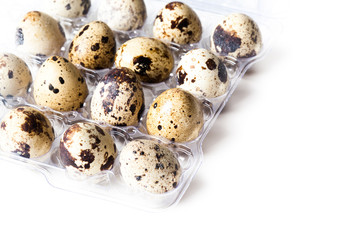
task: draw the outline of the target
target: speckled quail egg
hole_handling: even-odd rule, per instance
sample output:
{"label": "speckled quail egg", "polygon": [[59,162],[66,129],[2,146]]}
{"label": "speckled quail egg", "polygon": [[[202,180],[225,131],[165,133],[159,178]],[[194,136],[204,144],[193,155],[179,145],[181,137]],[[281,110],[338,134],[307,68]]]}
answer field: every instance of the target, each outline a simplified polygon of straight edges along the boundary
{"label": "speckled quail egg", "polygon": [[117,153],[116,146],[112,137],[105,129],[93,123],[85,122],[77,123],[69,127],[62,136],[60,142],[60,158],[62,163],[70,173],[80,173],[85,176],[90,176],[105,170],[109,170],[112,169]]}
{"label": "speckled quail egg", "polygon": [[174,59],[170,50],[164,43],[159,40],[151,38],[142,37],[138,37],[130,40],[124,43],[117,51],[116,56],[115,63],[117,67],[125,67],[129,68],[134,71],[142,82],[153,83],[158,83],[166,80],[169,76],[173,68],[174,64]]}
{"label": "speckled quail egg", "polygon": [[127,68],[121,68],[119,69],[113,69],[101,79],[94,92],[91,102],[91,115],[92,119],[105,122],[112,125],[119,126],[124,126],[137,125],[144,110],[144,94],[141,85],[137,79],[137,77],[133,71]]}
{"label": "speckled quail egg", "polygon": [[112,30],[123,31],[128,31],[138,29],[142,27],[147,17],[146,8],[145,4],[143,0],[103,0],[100,5],[98,11],[98,19],[107,23]]}
{"label": "speckled quail egg", "polygon": [[0,53],[0,95],[5,97],[10,96],[22,96],[26,94],[29,85],[32,81],[32,76],[30,70],[25,62],[21,59],[13,54],[7,53]]}
{"label": "speckled quail egg", "polygon": [[18,50],[34,56],[41,57],[45,57],[54,54],[59,54],[61,48],[65,42],[65,34],[61,25],[54,19],[48,15],[44,13],[36,11],[33,11],[26,14],[26,15],[18,26],[16,34],[16,43],[18,47]]}
{"label": "speckled quail egg", "polygon": [[134,188],[144,190],[153,193],[161,194],[172,190],[178,186],[179,181],[182,171],[179,162],[173,153],[166,147],[152,140],[139,139],[137,140],[133,140],[124,147],[120,155],[120,168],[123,179],[128,185]]}
{"label": "speckled quail egg", "polygon": [[58,111],[72,111],[81,108],[88,94],[88,89],[85,80],[82,76],[80,71],[73,64],[63,57],[57,56],[52,56],[45,61],[39,70],[34,81],[33,88],[35,102],[39,105],[48,107]]}
{"label": "speckled quail egg", "polygon": [[31,107],[25,106],[21,106],[10,111],[2,120],[0,127],[0,146],[3,151],[16,153],[21,156],[27,158],[35,158],[46,154],[50,149],[54,140],[54,131],[49,120],[47,118],[42,112]]}
{"label": "speckled quail egg", "polygon": [[76,18],[87,15],[91,6],[91,1],[89,0],[47,0],[47,8],[51,14],[66,18],[70,18],[71,19]]}
{"label": "speckled quail egg", "polygon": [[116,49],[116,44],[114,35],[111,29],[104,22],[98,21],[94,21],[87,24],[81,28],[74,38],[70,46],[69,53],[69,59],[72,63],[77,64],[90,69],[100,69],[109,68],[113,66]]}
{"label": "speckled quail egg", "polygon": [[221,60],[217,56],[210,52],[205,49],[195,49],[190,51],[185,55],[182,58],[177,68],[176,75],[178,87],[188,91],[196,96],[201,96],[211,98],[217,97],[223,95],[227,90],[229,83],[227,76],[227,71],[225,66]]}
{"label": "speckled quail egg", "polygon": [[175,142],[184,142],[194,140],[199,134],[204,122],[203,117],[203,111],[202,106],[196,97],[184,90],[177,88],[169,89],[159,95],[152,103],[148,112],[146,125],[149,134],[164,137]]}
{"label": "speckled quail egg", "polygon": [[244,14],[236,13],[227,16],[219,25],[217,25],[211,37],[211,50],[218,53],[222,55],[226,55],[231,56],[237,58],[243,58],[252,57],[256,55],[260,52],[262,45],[262,39],[260,31],[258,25],[248,16]]}
{"label": "speckled quail egg", "polygon": [[169,41],[179,44],[185,44],[196,43],[200,41],[202,34],[202,28],[200,20],[196,13],[187,5],[181,2],[171,2],[166,5],[159,13],[156,18],[154,22],[153,31],[154,36],[162,40]]}

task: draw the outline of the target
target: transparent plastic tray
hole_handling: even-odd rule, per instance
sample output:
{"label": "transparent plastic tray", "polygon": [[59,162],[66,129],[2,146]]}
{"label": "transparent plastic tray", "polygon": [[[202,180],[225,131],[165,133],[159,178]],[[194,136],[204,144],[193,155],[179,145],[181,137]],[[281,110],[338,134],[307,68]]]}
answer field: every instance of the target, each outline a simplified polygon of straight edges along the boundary
{"label": "transparent plastic tray", "polygon": [[[203,37],[199,43],[183,46],[172,44],[171,47],[175,60],[173,72],[167,81],[157,84],[143,84],[145,99],[145,109],[138,127],[115,127],[108,125],[101,125],[110,131],[116,143],[119,153],[126,144],[133,139],[142,138],[159,140],[169,147],[176,155],[181,165],[183,172],[177,187],[173,190],[163,194],[154,194],[132,189],[127,186],[122,179],[119,167],[119,155],[112,169],[93,176],[80,180],[69,174],[59,160],[59,144],[62,133],[71,125],[80,121],[90,121],[90,100],[94,89],[97,83],[109,70],[92,71],[78,66],[86,79],[90,93],[82,109],[78,111],[61,113],[50,109],[36,106],[32,94],[34,88],[30,87],[27,98],[0,99],[0,120],[11,109],[21,105],[29,105],[39,109],[49,118],[55,130],[56,138],[50,151],[45,155],[39,158],[28,159],[0,151],[0,159],[14,162],[39,171],[43,174],[49,183],[54,187],[103,199],[151,211],[162,209],[175,205],[182,197],[200,166],[203,160],[202,144],[204,139],[245,73],[253,63],[263,58],[269,50],[275,37],[279,34],[279,24],[275,19],[265,16],[258,12],[256,7],[252,6],[249,10],[242,5],[235,5],[230,1],[211,3],[199,0],[192,1],[181,1],[192,7],[200,18],[203,28]],[[173,143],[165,139],[147,135],[146,129],[146,117],[149,106],[158,95],[167,89],[176,87],[175,71],[181,57],[188,51],[195,48],[204,48],[210,50],[210,35],[215,26],[227,15],[235,12],[244,13],[253,18],[260,28],[263,40],[263,46],[261,52],[255,57],[240,59],[226,58],[225,63],[231,83],[227,92],[222,96],[212,99],[201,98],[204,110],[205,116],[204,126],[198,138],[192,141],[183,143]],[[117,48],[125,41],[139,36],[152,36],[152,24],[159,11],[170,1],[154,0],[145,1],[147,8],[147,19],[143,29],[129,32],[116,32]],[[93,0],[93,4],[90,12],[86,18],[82,18],[72,22],[66,19],[60,19],[68,39],[62,49],[61,56],[67,57],[68,48],[77,30],[86,23],[95,20],[98,1]],[[24,59],[30,67],[34,78],[42,60],[13,51],[11,52]],[[19,21],[27,13],[22,11],[19,15]]]}

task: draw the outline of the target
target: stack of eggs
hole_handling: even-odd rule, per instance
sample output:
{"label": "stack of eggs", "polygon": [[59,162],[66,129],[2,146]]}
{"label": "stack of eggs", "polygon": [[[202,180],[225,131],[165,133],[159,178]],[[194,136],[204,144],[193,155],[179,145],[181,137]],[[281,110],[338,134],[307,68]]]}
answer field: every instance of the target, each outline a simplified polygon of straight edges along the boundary
{"label": "stack of eggs", "polygon": [[[114,32],[135,31],[143,27],[147,17],[146,7],[143,0],[103,0],[98,9],[96,21],[86,23],[78,30],[64,54],[66,37],[62,25],[56,19],[45,13],[35,11],[27,13],[16,30],[16,43],[19,51],[33,57],[40,59],[42,63],[34,79],[26,63],[15,55],[5,53],[0,55],[0,93],[3,98],[23,97],[30,91],[36,106],[59,112],[78,111],[89,100],[91,120],[73,124],[62,134],[59,149],[61,162],[67,170],[90,176],[112,168],[118,156],[118,151],[112,135],[105,126],[123,127],[130,126],[139,126],[145,109],[148,109],[145,123],[147,134],[166,140],[161,143],[150,137],[132,140],[123,148],[119,155],[121,176],[129,186],[154,193],[164,193],[177,187],[182,172],[181,165],[173,152],[166,144],[184,143],[196,140],[199,136],[204,124],[203,98],[214,99],[227,93],[230,83],[226,67],[223,61],[225,55],[238,59],[256,56],[261,50],[262,41],[258,26],[251,18],[243,14],[231,14],[221,21],[214,29],[210,38],[210,51],[205,49],[192,49],[182,57],[175,71],[177,87],[168,89],[157,96],[149,106],[145,105],[144,89],[169,80],[174,67],[173,45],[194,47],[201,40],[203,31],[199,17],[192,8],[182,2],[172,2],[164,6],[153,21],[153,37],[135,37],[118,46]],[[2,150],[15,153],[28,158],[36,158],[45,154],[50,150],[55,138],[54,131],[48,118],[43,112],[35,107],[19,106],[9,112],[2,120],[0,131],[1,137],[0,146]],[[48,11],[58,19],[81,19],[91,11],[91,0],[54,0],[49,2]],[[84,71],[106,71],[93,90],[89,89]],[[32,84],[32,91],[28,90]]]}

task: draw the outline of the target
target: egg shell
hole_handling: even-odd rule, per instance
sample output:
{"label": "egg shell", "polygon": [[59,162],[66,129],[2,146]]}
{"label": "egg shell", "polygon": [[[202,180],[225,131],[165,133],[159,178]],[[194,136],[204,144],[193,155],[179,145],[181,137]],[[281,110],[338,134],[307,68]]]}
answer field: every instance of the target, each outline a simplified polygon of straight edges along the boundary
{"label": "egg shell", "polygon": [[194,95],[199,97],[200,96],[211,98],[217,97],[223,95],[227,91],[230,81],[228,81],[227,72],[226,68],[224,64],[216,55],[205,49],[195,49],[190,51],[185,55],[184,55],[179,63],[176,73],[178,87],[188,91]]}
{"label": "egg shell", "polygon": [[117,68],[124,67],[129,68],[135,72],[139,78],[140,81],[148,83],[158,83],[164,81],[169,78],[169,76],[174,66],[174,59],[172,53],[168,47],[168,46],[159,40],[151,38],[142,37],[138,37],[130,40],[124,43],[118,50],[116,54],[115,64]]}
{"label": "egg shell", "polygon": [[153,31],[154,37],[163,40],[173,42],[179,44],[185,44],[196,43],[201,40],[202,32],[202,26],[199,18],[195,12],[187,5],[181,2],[171,2],[166,5],[159,13],[156,18],[154,22]]}
{"label": "egg shell", "polygon": [[95,120],[105,122],[112,125],[119,126],[124,126],[137,125],[141,117],[145,107],[144,102],[144,94],[141,85],[137,79],[137,77],[133,71],[127,68],[122,68],[118,69],[114,69],[104,76],[98,84],[94,92],[91,102],[91,117]]}
{"label": "egg shell", "polygon": [[261,33],[258,26],[253,19],[246,15],[238,13],[233,14],[229,15],[218,25],[216,27],[211,37],[211,50],[218,53],[222,55],[226,55],[231,56],[237,58],[246,58],[256,56],[260,51],[262,47],[262,38]]}
{"label": "egg shell", "polygon": [[96,70],[99,69],[109,68],[113,66],[116,49],[116,44],[114,35],[112,31],[106,23],[99,21],[93,21],[83,26],[76,35],[73,40],[70,46],[69,53],[69,59],[72,63],[81,65],[83,67]]}
{"label": "egg shell", "polygon": [[143,26],[147,16],[145,4],[143,0],[103,0],[100,5],[98,11],[98,19],[107,23],[112,30],[121,31],[128,31],[138,29]]}
{"label": "egg shell", "polygon": [[198,137],[204,123],[202,106],[198,100],[198,99],[188,92],[179,88],[172,88],[174,89],[169,89],[162,93],[155,99],[151,105],[147,115],[147,120],[146,124],[149,135],[161,136],[175,142],[184,142],[193,140]]}
{"label": "egg shell", "polygon": [[0,146],[3,151],[16,153],[25,158],[35,158],[46,154],[50,149],[55,138],[54,131],[50,122],[42,112],[31,107],[25,106],[21,106],[10,111],[2,120],[0,127]]}
{"label": "egg shell", "polygon": [[182,172],[180,164],[174,154],[166,147],[152,140],[138,139],[140,140],[133,140],[124,147],[120,155],[120,168],[123,179],[128,185],[134,188],[144,190],[148,192],[159,194],[167,192],[172,190],[178,186],[179,180]]}
{"label": "egg shell", "polygon": [[35,56],[44,57],[55,54],[59,54],[61,48],[64,44],[66,40],[64,31],[62,27],[59,22],[58,22],[50,16],[44,13],[36,11],[28,12],[18,26],[16,34],[16,42],[18,50],[25,53]]}
{"label": "egg shell", "polygon": [[48,107],[58,111],[72,111],[81,108],[88,94],[88,90],[86,82],[81,73],[73,64],[63,57],[57,56],[51,56],[41,66],[37,74],[33,85],[35,102],[39,105]]}
{"label": "egg shell", "polygon": [[116,156],[116,146],[112,137],[106,130],[96,124],[87,122],[81,122],[73,125],[66,130],[62,136],[60,143],[60,158],[62,163],[70,173],[80,173],[85,176],[90,176],[103,171],[112,169]]}
{"label": "egg shell", "polygon": [[91,1],[89,0],[47,0],[47,8],[51,14],[66,18],[70,18],[71,19],[81,17],[87,15],[91,6]]}
{"label": "egg shell", "polygon": [[26,63],[21,59],[14,54],[6,53],[0,53],[0,95],[5,97],[10,96],[24,96],[26,93],[28,88],[32,81],[32,77],[31,72]]}

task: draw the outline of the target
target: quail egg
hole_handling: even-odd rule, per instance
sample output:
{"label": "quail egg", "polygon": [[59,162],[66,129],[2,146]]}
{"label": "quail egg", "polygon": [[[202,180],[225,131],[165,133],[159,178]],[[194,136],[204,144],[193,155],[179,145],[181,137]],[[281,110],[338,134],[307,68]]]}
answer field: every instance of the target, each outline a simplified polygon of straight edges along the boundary
{"label": "quail egg", "polygon": [[91,1],[89,0],[47,0],[47,6],[51,14],[66,18],[70,18],[71,19],[81,17],[87,15],[91,6]]}
{"label": "quail egg", "polygon": [[226,55],[231,56],[235,58],[244,58],[256,56],[260,52],[262,45],[262,39],[260,31],[258,25],[248,16],[244,14],[236,13],[227,16],[219,25],[217,25],[211,37],[211,50],[220,54],[221,55]]}
{"label": "quail egg", "polygon": [[50,122],[42,112],[31,107],[25,106],[21,106],[10,111],[2,120],[0,127],[0,146],[3,151],[16,153],[21,156],[27,158],[35,158],[46,154],[50,149],[55,138],[53,129]]}
{"label": "quail egg", "polygon": [[124,126],[137,125],[144,110],[144,94],[141,85],[137,79],[137,77],[133,71],[127,68],[122,68],[118,69],[114,69],[104,76],[97,86],[94,92],[91,103],[91,115],[92,119],[105,122],[112,125],[119,126]]}
{"label": "quail egg", "polygon": [[81,65],[83,67],[96,70],[99,69],[109,68],[113,66],[116,49],[116,44],[113,32],[104,22],[98,21],[93,21],[83,26],[74,38],[70,46],[69,53],[69,59],[72,63]]}
{"label": "quail egg", "polygon": [[98,19],[107,23],[112,30],[121,31],[128,31],[138,29],[142,27],[147,17],[145,4],[143,0],[103,0],[100,5],[98,11]]}
{"label": "quail egg", "polygon": [[65,58],[58,56],[52,56],[46,60],[40,68],[33,83],[35,102],[39,105],[48,107],[58,111],[72,111],[81,108],[88,94],[88,90],[87,85],[79,70],[70,62]]}
{"label": "quail egg", "polygon": [[112,169],[117,153],[116,146],[112,137],[105,129],[95,124],[87,122],[80,122],[82,123],[77,123],[69,127],[62,136],[60,142],[60,158],[62,163],[70,173],[80,173],[84,176],[90,176],[105,170],[109,170]]}
{"label": "quail egg", "polygon": [[7,53],[0,53],[0,95],[4,97],[11,96],[22,96],[26,94],[28,87],[32,81],[32,76],[30,71],[26,63],[21,59],[13,54]]}
{"label": "quail egg", "polygon": [[138,140],[133,140],[124,147],[120,155],[121,173],[124,180],[129,186],[149,192],[159,194],[167,192],[177,187],[182,171],[179,163],[173,152],[163,145],[151,140],[140,139]]}
{"label": "quail egg", "polygon": [[62,46],[63,46],[66,40],[64,31],[61,25],[54,19],[48,15],[44,13],[36,11],[28,12],[18,26],[16,34],[16,43],[18,47],[18,50],[26,53],[35,56],[43,58],[50,55],[55,54],[59,54]]}
{"label": "quail egg", "polygon": [[129,68],[134,71],[142,82],[151,83],[158,83],[166,80],[169,76],[173,68],[174,64],[174,59],[170,50],[164,43],[159,40],[151,38],[142,37],[138,37],[130,40],[124,43],[117,51],[116,56],[115,63],[117,67],[125,67]]}
{"label": "quail egg", "polygon": [[201,96],[211,98],[217,97],[223,95],[227,90],[229,83],[227,76],[227,71],[225,66],[221,60],[217,56],[210,52],[205,49],[195,49],[190,51],[185,55],[182,58],[177,68],[176,75],[178,87],[188,91],[196,96]]}
{"label": "quail egg", "polygon": [[162,40],[169,41],[176,43],[181,45],[186,44],[196,43],[200,41],[202,34],[202,28],[200,20],[196,13],[187,5],[181,2],[171,2],[166,5],[159,13],[156,18],[154,22],[153,31],[154,36]]}
{"label": "quail egg", "polygon": [[149,134],[164,137],[175,142],[184,142],[194,140],[199,134],[204,122],[203,117],[203,111],[202,106],[198,100],[198,99],[188,92],[179,88],[173,88],[167,90],[159,95],[152,103],[148,112],[146,125]]}

